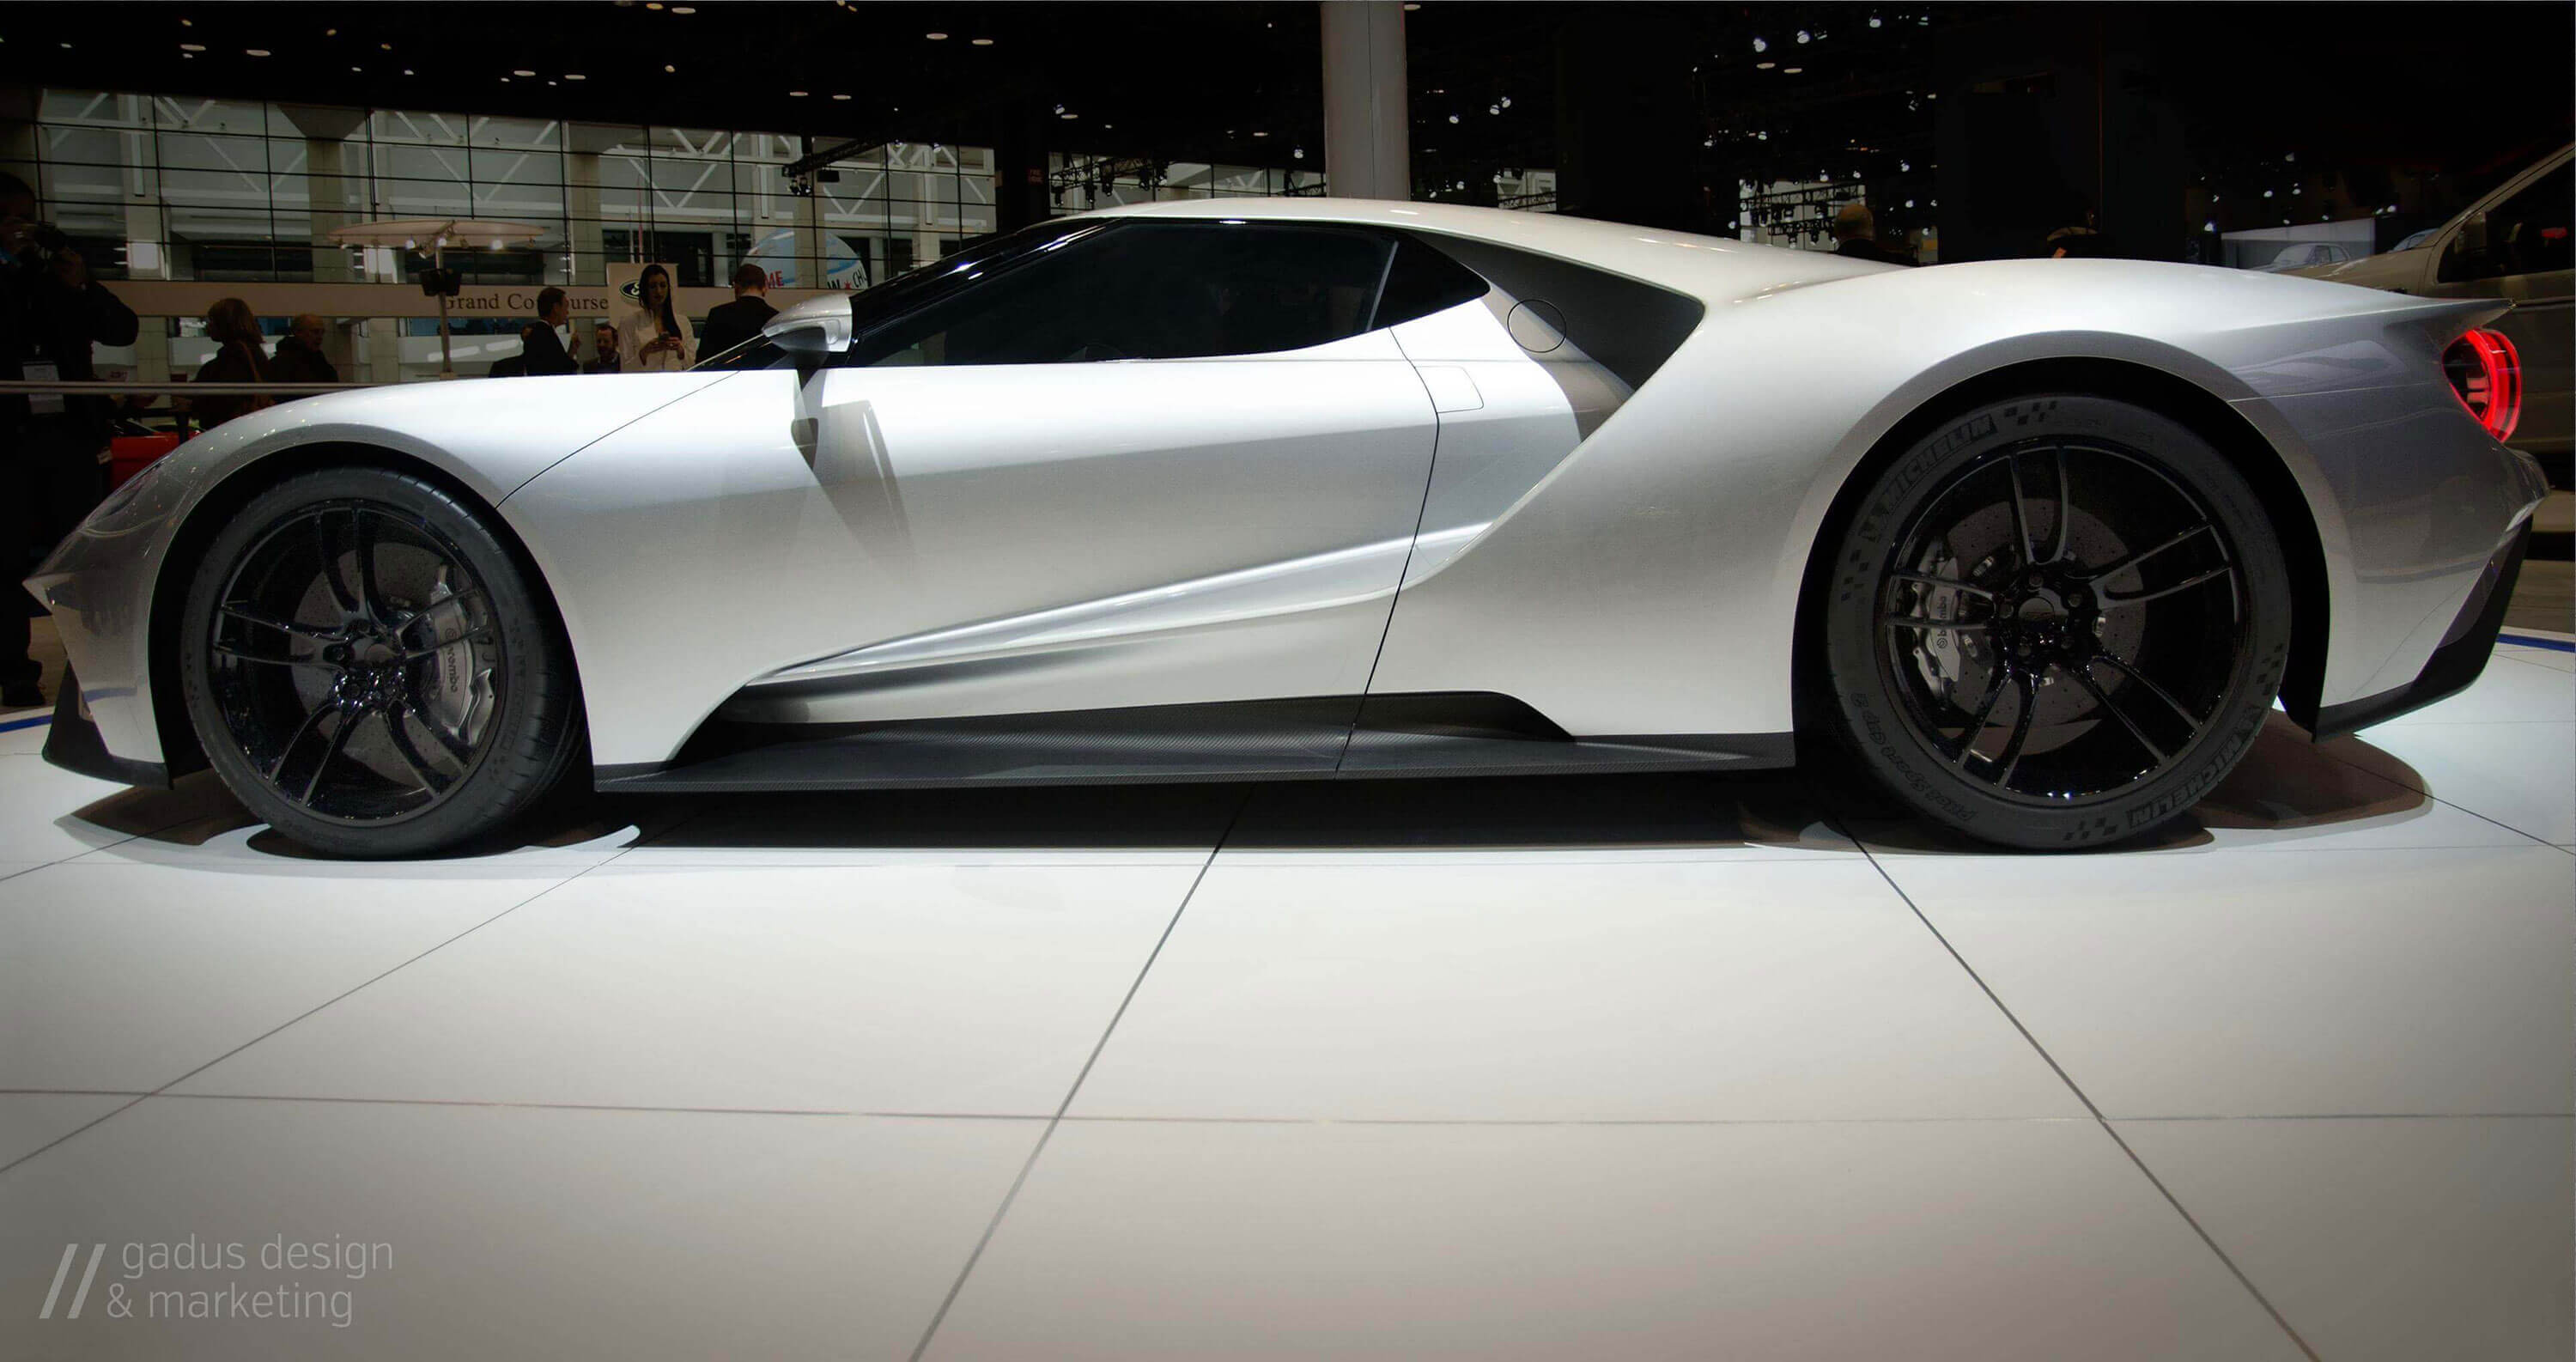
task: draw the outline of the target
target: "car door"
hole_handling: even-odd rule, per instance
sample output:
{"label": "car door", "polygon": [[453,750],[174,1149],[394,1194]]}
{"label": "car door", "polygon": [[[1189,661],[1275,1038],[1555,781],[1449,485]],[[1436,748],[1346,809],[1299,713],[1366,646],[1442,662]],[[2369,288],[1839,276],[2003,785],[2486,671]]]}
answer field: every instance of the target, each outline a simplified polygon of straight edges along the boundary
{"label": "car door", "polygon": [[[866,330],[835,364],[743,372],[581,453],[512,499],[518,513],[572,524],[604,564],[620,545],[654,545],[654,559],[685,566],[650,592],[583,563],[551,565],[589,684],[601,685],[594,648],[626,661],[605,682],[660,718],[653,739],[602,761],[654,761],[719,703],[728,717],[772,723],[869,722],[1361,693],[1379,645],[1428,482],[1436,416],[1421,381],[1373,314],[1391,241],[1362,231],[1303,225],[1089,221],[1008,259],[963,261],[953,288]],[[667,637],[672,619],[691,620],[692,648],[629,648],[624,639]]]}
{"label": "car door", "polygon": [[2517,179],[2455,224],[2439,244],[2432,276],[2421,292],[2434,297],[2499,298],[2514,303],[2514,309],[2494,325],[2512,341],[2520,358],[2524,387],[2523,414],[2511,443],[2539,455],[2565,456],[2576,443],[2576,411],[2571,411],[2571,388],[2576,388],[2576,254],[2570,228],[2576,228],[2576,161],[2565,151]]}

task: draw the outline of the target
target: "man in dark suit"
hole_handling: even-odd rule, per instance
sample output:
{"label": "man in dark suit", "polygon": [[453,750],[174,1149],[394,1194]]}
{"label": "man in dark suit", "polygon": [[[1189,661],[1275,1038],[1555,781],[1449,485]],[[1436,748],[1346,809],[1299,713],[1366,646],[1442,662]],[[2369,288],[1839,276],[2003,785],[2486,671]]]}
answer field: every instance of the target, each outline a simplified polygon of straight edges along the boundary
{"label": "man in dark suit", "polygon": [[538,325],[528,329],[523,346],[524,364],[520,372],[532,376],[577,374],[580,368],[566,350],[557,328],[565,324],[569,316],[569,302],[563,288],[548,286],[538,294]]}
{"label": "man in dark suit", "polygon": [[778,311],[764,300],[768,277],[766,271],[756,264],[744,263],[734,273],[731,284],[736,296],[734,301],[712,309],[700,334],[699,355],[712,358],[760,334],[762,328]]}
{"label": "man in dark suit", "polygon": [[1914,265],[1914,261],[1881,245],[1875,240],[1875,216],[1865,204],[1856,201],[1842,206],[1835,215],[1833,229],[1837,240],[1836,255],[1884,263]]}

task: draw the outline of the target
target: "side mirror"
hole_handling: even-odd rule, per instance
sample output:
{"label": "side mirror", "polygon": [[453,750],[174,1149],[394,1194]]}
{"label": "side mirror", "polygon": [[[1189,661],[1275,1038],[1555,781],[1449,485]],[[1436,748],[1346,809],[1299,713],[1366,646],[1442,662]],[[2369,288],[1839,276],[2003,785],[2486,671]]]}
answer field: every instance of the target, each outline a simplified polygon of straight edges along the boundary
{"label": "side mirror", "polygon": [[846,349],[853,338],[851,299],[841,296],[811,299],[780,312],[763,327],[764,338],[788,354],[803,360],[824,358]]}

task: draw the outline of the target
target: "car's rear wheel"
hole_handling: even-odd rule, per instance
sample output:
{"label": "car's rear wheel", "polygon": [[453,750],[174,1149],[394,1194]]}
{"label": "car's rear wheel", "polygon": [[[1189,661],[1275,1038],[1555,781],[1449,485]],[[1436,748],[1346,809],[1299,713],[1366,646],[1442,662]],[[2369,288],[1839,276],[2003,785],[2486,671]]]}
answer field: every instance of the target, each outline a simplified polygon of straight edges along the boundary
{"label": "car's rear wheel", "polygon": [[1870,773],[1924,816],[1986,840],[2032,849],[2109,843],[2146,833],[2197,803],[2243,757],[2277,694],[2288,654],[2290,601],[2283,555],[2253,488],[2219,451],[2183,424],[2131,403],[2073,394],[2023,397],[1970,412],[1916,443],[1877,475],[1835,548],[1822,639],[1841,734]]}
{"label": "car's rear wheel", "polygon": [[543,798],[571,762],[581,740],[579,700],[567,648],[512,555],[474,511],[436,484],[388,470],[343,467],[298,475],[254,497],[214,539],[185,601],[181,664],[188,713],[212,767],[250,810],[289,837],[325,852],[349,856],[400,856],[436,851],[490,834]]}

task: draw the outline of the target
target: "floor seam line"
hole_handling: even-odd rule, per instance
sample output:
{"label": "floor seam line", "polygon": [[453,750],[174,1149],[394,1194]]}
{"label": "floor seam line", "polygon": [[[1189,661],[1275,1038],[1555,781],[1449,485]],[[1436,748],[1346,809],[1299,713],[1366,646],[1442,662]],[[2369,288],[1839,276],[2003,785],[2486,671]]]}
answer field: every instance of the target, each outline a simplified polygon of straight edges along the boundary
{"label": "floor seam line", "polygon": [[2336,753],[2325,750],[2325,743],[2316,743],[2311,746],[2321,754],[2353,770],[2408,790],[2434,802],[2523,837],[2539,845],[2565,850],[2544,837],[2446,799],[2428,789],[2407,785],[2379,772],[2374,771]]}
{"label": "floor seam line", "polygon": [[910,1355],[907,1362],[921,1362],[935,1336],[1046,1147],[1141,986],[1249,804],[1257,785],[1247,785],[1234,813],[1224,827],[1079,1072],[1037,1140]]}
{"label": "floor seam line", "polygon": [[256,1045],[455,942],[492,924],[624,855],[624,850],[562,879],[495,914],[456,933],[172,1079],[122,1105],[0,1166],[0,1176],[127,1110]]}
{"label": "floor seam line", "polygon": [[[2323,1362],[2315,1350],[2170,1189],[2121,1136],[2101,1110],[1941,931],[1864,844],[1863,850],[1884,881],[1973,982],[2092,1115],[2094,1121],[2138,1171],[2311,1362]],[[1828,820],[1839,823],[1838,816],[1828,813]]]}

